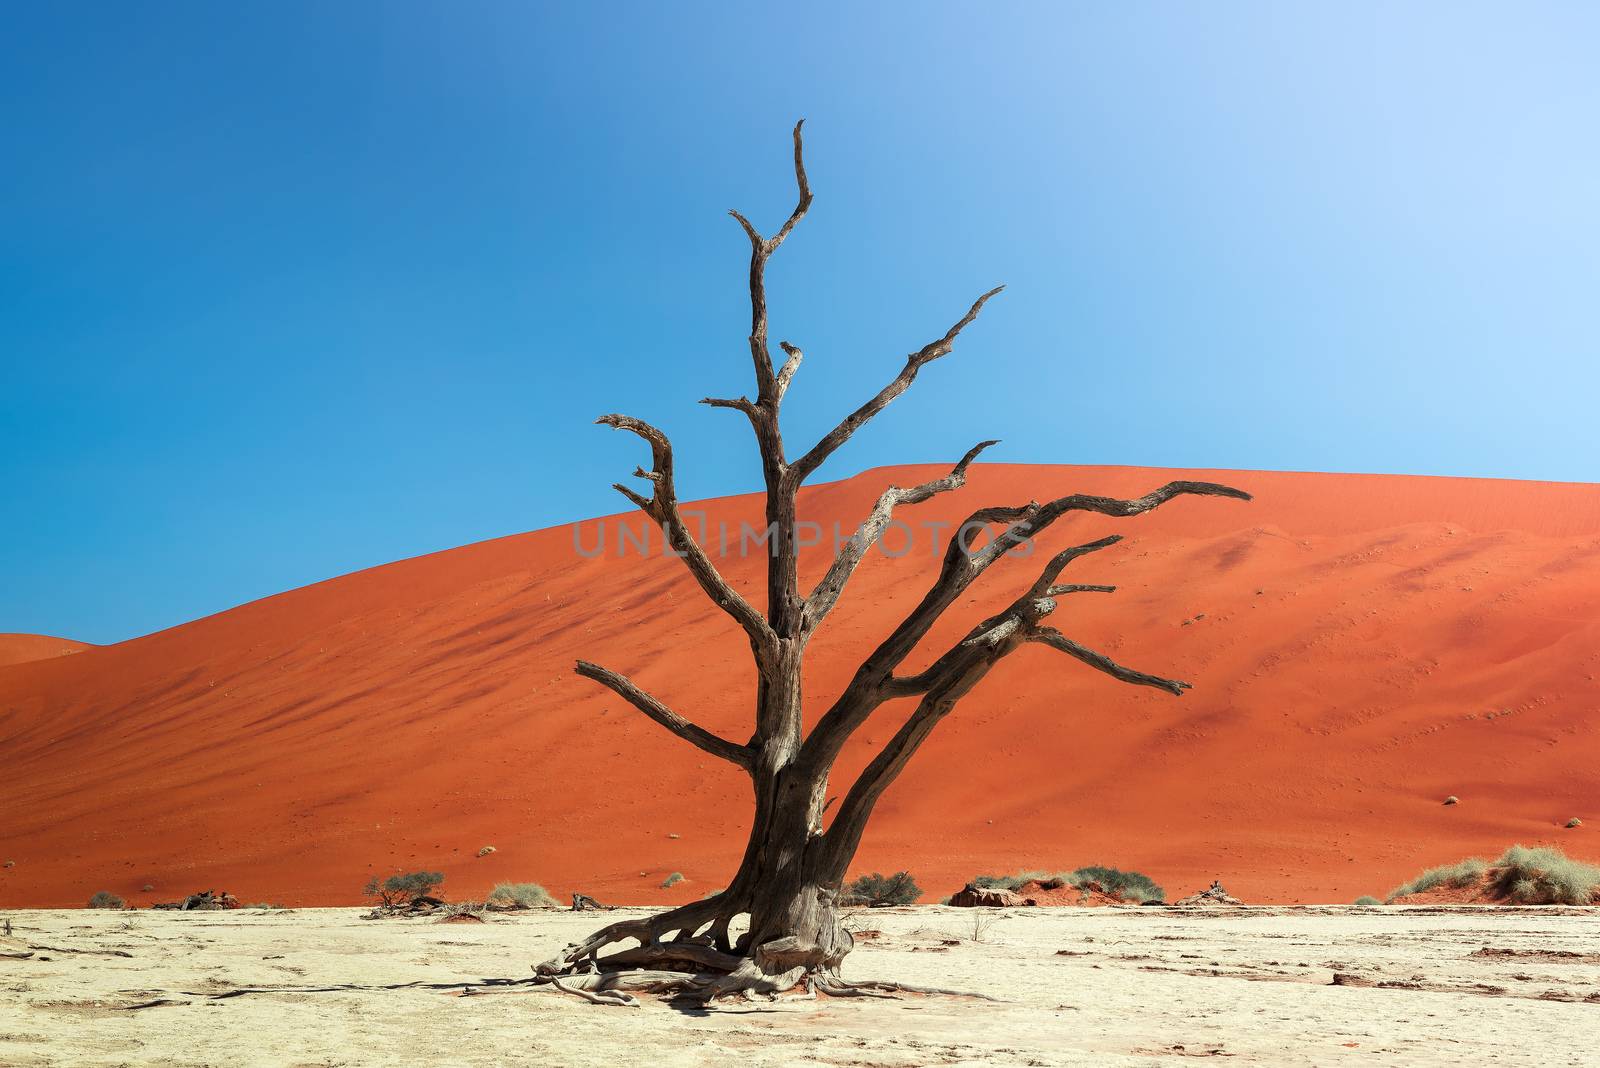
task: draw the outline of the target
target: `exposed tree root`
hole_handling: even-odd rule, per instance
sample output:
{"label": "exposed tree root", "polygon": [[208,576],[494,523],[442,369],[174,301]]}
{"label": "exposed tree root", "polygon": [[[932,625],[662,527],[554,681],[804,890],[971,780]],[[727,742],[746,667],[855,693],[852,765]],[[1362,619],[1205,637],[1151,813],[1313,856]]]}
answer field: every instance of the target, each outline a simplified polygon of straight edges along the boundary
{"label": "exposed tree root", "polygon": [[559,991],[577,996],[595,1004],[633,1006],[638,1004],[638,1000],[625,993],[614,993],[607,991],[595,992],[576,986],[565,985],[559,978],[549,977],[549,983]]}
{"label": "exposed tree root", "polygon": [[835,978],[834,985],[859,992],[882,992],[883,996],[892,996],[897,993],[909,993],[970,998],[1000,1003],[1006,1000],[985,993],[938,987],[932,987],[885,981],[848,982]]}
{"label": "exposed tree root", "polygon": [[[732,943],[729,926],[748,906],[748,897],[736,886],[703,900],[661,913],[613,922],[534,968],[530,984],[572,995],[594,1004],[636,1006],[638,992],[661,995],[682,1003],[705,1005],[727,997],[776,1001],[792,991],[801,991],[782,1000],[816,1000],[819,996],[893,998],[903,994],[927,994],[1001,1001],[990,994],[883,981],[846,981],[837,970],[855,943],[845,928],[834,927],[826,949],[810,940],[793,936],[770,938],[757,946],[749,946],[749,933]],[[638,945],[617,949],[616,945],[632,941]]]}
{"label": "exposed tree root", "polygon": [[[1002,1000],[987,994],[882,981],[846,982],[834,970],[796,968],[774,975],[762,971],[752,958],[741,958],[731,972],[639,968],[575,970],[562,975],[540,974],[521,979],[490,978],[472,982],[439,982],[417,981],[370,986],[358,984],[242,987],[221,991],[153,991],[215,1001],[250,995],[366,991],[432,990],[469,996],[533,993],[547,991],[569,995],[595,1005],[633,1007],[641,1006],[637,993],[659,994],[692,1005],[706,1006],[716,999],[737,995],[748,1001],[816,1001],[821,994],[833,997],[869,997],[895,1000],[898,994],[909,993],[966,997],[998,1002]],[[125,1007],[130,1010],[185,1002],[160,997]],[[795,989],[802,991],[787,997],[779,997]]]}
{"label": "exposed tree root", "polygon": [[985,993],[884,981],[845,981],[833,972],[798,968],[774,975],[765,973],[748,957],[730,974],[639,969],[635,970],[580,972],[563,976],[541,975],[532,980],[535,985],[552,987],[595,1004],[634,1006],[641,1004],[630,992],[670,995],[676,999],[704,1006],[719,998],[738,995],[748,1000],[780,1000],[779,995],[799,988],[802,992],[781,1000],[816,1000],[820,994],[832,997],[864,997],[894,1000],[904,993],[971,998],[994,1002],[1004,1000]]}

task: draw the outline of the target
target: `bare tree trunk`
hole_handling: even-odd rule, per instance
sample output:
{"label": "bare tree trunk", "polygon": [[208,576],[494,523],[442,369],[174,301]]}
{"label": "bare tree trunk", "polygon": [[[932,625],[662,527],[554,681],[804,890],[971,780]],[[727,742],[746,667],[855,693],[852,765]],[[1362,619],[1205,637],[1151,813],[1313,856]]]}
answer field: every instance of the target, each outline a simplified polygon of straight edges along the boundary
{"label": "bare tree trunk", "polygon": [[[752,425],[763,463],[769,540],[766,613],[758,611],[725,581],[682,521],[675,489],[671,444],[661,430],[626,415],[606,415],[597,422],[634,433],[650,443],[653,468],[634,472],[652,486],[648,497],[620,484],[615,487],[658,524],[707,596],[745,629],[758,671],[754,732],[747,743],[729,741],[689,721],[621,675],[582,660],[576,671],[606,686],[654,721],[700,749],[745,769],[752,781],[755,813],[745,854],[726,890],[649,918],[615,922],[536,968],[537,980],[598,1003],[632,1004],[631,990],[673,992],[706,1000],[728,993],[775,994],[804,983],[810,990],[848,996],[906,988],[884,983],[847,983],[838,972],[854,941],[839,919],[840,886],[877,802],[941,719],[1004,657],[1030,643],[1058,651],[1121,681],[1182,695],[1188,684],[1125,668],[1042,623],[1064,595],[1111,592],[1114,587],[1054,582],[1068,562],[1119,542],[1117,535],[1061,551],[1048,561],[1037,580],[1004,611],[981,622],[926,670],[906,677],[895,672],[947,609],[995,562],[1069,513],[1086,511],[1114,517],[1135,516],[1185,494],[1250,499],[1243,491],[1209,483],[1175,482],[1131,500],[1082,495],[975,511],[949,540],[938,578],[919,604],[858,668],[850,683],[806,737],[802,735],[802,664],[809,639],[835,605],[854,570],[887,528],[894,510],[964,486],[967,468],[992,441],[977,444],[944,477],[913,487],[887,488],[810,594],[801,594],[797,575],[796,498],[801,486],[845,441],[911,385],[923,367],[950,353],[958,336],[1000,289],[985,292],[943,336],[910,354],[898,375],[795,461],[786,458],[779,422],[780,403],[803,359],[799,348],[780,341],[786,360],[776,370],[769,350],[764,272],[767,261],[806,213],[812,200],[802,158],[801,124],[793,133],[798,204],[775,236],[765,239],[743,215],[732,213],[750,240],[751,355],[757,383],[757,398],[705,399],[706,405],[741,411]],[[830,824],[825,826],[829,774],[845,742],[884,702],[903,697],[919,698],[909,717],[850,787]],[[980,550],[979,533],[999,529]]]}

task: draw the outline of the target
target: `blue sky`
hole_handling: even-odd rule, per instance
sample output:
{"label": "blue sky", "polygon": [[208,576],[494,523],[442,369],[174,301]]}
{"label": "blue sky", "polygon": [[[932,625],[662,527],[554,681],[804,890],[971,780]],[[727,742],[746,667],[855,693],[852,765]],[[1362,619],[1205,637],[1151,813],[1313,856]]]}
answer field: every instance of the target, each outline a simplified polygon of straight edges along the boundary
{"label": "blue sky", "polygon": [[808,4],[283,4],[11,5],[0,50],[0,335],[0,629],[117,641],[341,572],[624,507],[608,486],[641,458],[633,440],[590,424],[599,413],[624,410],[674,435],[685,497],[753,490],[759,475],[742,420],[693,402],[749,389],[744,237],[724,211],[737,206],[769,233],[793,206],[787,130],[804,115],[815,206],[770,268],[774,332],[808,352],[786,406],[788,439],[805,444],[880,385],[993,283],[1009,284],[955,351],[823,468],[824,479],[887,463],[953,460],[977,439],[1000,437],[992,460],[1363,471],[1599,481],[1600,77],[1593,62],[1600,16],[1582,4]]}

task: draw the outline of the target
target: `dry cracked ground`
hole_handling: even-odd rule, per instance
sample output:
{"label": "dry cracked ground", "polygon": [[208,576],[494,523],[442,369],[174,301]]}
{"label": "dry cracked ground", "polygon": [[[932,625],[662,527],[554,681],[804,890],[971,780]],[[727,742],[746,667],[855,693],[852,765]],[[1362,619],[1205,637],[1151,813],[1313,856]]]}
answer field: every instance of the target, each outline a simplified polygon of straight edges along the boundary
{"label": "dry cracked ground", "polygon": [[355,909],[178,913],[18,910],[0,914],[13,928],[0,943],[0,1065],[613,1065],[627,1056],[667,1065],[711,1064],[864,1066],[1141,1064],[1225,1057],[1242,1064],[1591,1064],[1600,1043],[1600,910],[1556,908],[1249,908],[1208,911],[1052,908],[987,911],[920,907],[866,911],[851,920],[862,935],[845,975],[991,991],[1004,1003],[944,997],[736,1002],[693,1012],[650,1000],[635,1008],[596,1007],[541,987],[461,995],[482,978],[525,978],[531,964],[596,927],[596,915],[549,911],[487,917],[487,922],[363,921]]}

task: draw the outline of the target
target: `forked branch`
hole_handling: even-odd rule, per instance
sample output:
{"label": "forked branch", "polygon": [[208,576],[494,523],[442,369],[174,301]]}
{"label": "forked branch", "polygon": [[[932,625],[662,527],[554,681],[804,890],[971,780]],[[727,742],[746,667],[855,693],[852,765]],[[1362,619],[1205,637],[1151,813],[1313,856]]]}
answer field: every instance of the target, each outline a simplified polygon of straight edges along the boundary
{"label": "forked branch", "polygon": [[747,770],[751,768],[754,759],[752,750],[747,746],[732,743],[686,719],[622,675],[588,661],[578,660],[575,671],[580,675],[595,680],[626,700],[649,718],[707,753],[729,761]]}
{"label": "forked branch", "polygon": [[[1173,481],[1139,498],[1121,499],[1076,493],[1043,503],[987,508],[973,512],[950,538],[938,578],[918,605],[860,666],[850,684],[818,722],[805,743],[804,758],[814,767],[829,767],[847,740],[887,699],[905,694],[907,682],[895,679],[893,673],[949,607],[980,576],[999,559],[1042,532],[1067,513],[1086,511],[1114,517],[1138,516],[1182,495],[1222,496],[1249,501],[1250,494],[1228,486],[1205,482]],[[1115,544],[1121,536],[1115,535],[1067,549],[1053,556],[1025,597],[1043,598],[1065,565],[1080,556]],[[1002,528],[987,544],[978,548],[978,537],[993,525]]]}
{"label": "forked branch", "polygon": [[950,473],[940,478],[910,488],[888,487],[850,540],[840,549],[828,571],[815,587],[806,602],[804,630],[810,631],[820,624],[837,601],[845,585],[872,546],[881,539],[891,520],[896,506],[921,503],[940,493],[959,488],[965,484],[967,469],[982,451],[999,442],[983,441],[967,452]]}
{"label": "forked branch", "polygon": [[[813,199],[803,163],[802,120],[796,123],[793,131],[795,176],[799,194],[796,207],[778,231],[770,238],[765,238],[744,215],[734,209],[728,213],[740,223],[750,241],[752,248],[749,275],[752,323],[749,341],[758,384],[757,404],[775,410],[780,394],[767,339],[767,311],[764,276],[766,262],[804,216]],[[785,364],[789,377],[793,376],[793,368]],[[791,358],[791,363],[798,364],[798,360]]]}
{"label": "forked branch", "polygon": [[652,494],[646,497],[619,483],[613,486],[662,527],[665,537],[710,599],[741,624],[758,648],[768,649],[775,639],[769,624],[722,576],[688,529],[681,515],[674,484],[672,447],[665,434],[648,423],[625,415],[611,414],[598,418],[597,423],[632,432],[646,440],[652,448],[653,467],[648,471],[640,468],[634,473],[652,484]]}
{"label": "forked branch", "polygon": [[973,653],[990,664],[1017,648],[1039,630],[1039,621],[1057,609],[1057,594],[1086,591],[1113,592],[1115,587],[1099,585],[1054,586],[1052,582],[1069,561],[1121,541],[1120,536],[1112,536],[1099,541],[1069,548],[1056,554],[1047,561],[1038,578],[1005,609],[979,623],[959,642],[917,675],[904,677],[890,676],[882,690],[891,697],[928,693],[941,688],[947,688],[957,673],[974,662]]}
{"label": "forked branch", "polygon": [[1180,697],[1190,684],[1130,669],[1068,638],[1040,622],[1058,608],[1054,596],[1056,589],[1110,591],[1111,586],[1057,587],[1049,585],[1067,561],[1103,545],[1096,543],[1060,552],[1047,563],[1039,579],[1003,611],[979,623],[965,637],[917,676],[888,679],[879,692],[889,697],[922,695],[914,711],[870,762],[847,793],[833,826],[828,830],[829,848],[852,856],[875,803],[903,769],[942,718],[1000,661],[1026,643],[1039,643],[1057,649],[1125,683],[1155,687]]}

